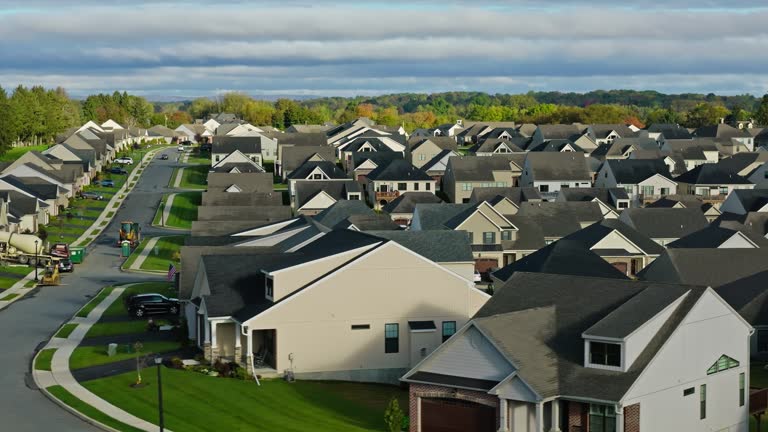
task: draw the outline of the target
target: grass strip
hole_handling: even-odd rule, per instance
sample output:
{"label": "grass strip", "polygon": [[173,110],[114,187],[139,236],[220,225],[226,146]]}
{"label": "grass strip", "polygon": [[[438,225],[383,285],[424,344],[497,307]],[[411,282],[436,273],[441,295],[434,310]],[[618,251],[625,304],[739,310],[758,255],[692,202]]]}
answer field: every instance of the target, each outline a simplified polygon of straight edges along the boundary
{"label": "grass strip", "polygon": [[65,404],[86,416],[103,424],[123,432],[143,432],[142,430],[131,426],[116,420],[77,398],[68,391],[59,385],[57,385],[46,388],[49,393]]}
{"label": "grass strip", "polygon": [[55,348],[48,348],[50,349],[45,349],[39,352],[35,360],[34,368],[37,370],[51,371],[51,364],[53,356],[56,350]]}
{"label": "grass strip", "polygon": [[111,293],[114,288],[110,286],[104,288],[75,315],[78,317],[87,317],[89,313]]}

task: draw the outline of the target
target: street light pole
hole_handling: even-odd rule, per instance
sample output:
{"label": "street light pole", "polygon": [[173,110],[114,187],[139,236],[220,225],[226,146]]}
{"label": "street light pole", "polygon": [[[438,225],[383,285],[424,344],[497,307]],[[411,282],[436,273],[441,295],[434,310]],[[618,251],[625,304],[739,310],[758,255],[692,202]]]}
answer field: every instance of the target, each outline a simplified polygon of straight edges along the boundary
{"label": "street light pole", "polygon": [[38,245],[39,241],[35,239],[34,244],[35,242],[35,258],[34,262],[35,272],[35,281],[37,282],[39,281],[38,274]]}
{"label": "street light pole", "polygon": [[156,357],[155,362],[157,366],[158,390],[158,397],[159,419],[159,428],[160,432],[164,431],[163,401],[162,394],[161,369],[162,361],[162,357]]}

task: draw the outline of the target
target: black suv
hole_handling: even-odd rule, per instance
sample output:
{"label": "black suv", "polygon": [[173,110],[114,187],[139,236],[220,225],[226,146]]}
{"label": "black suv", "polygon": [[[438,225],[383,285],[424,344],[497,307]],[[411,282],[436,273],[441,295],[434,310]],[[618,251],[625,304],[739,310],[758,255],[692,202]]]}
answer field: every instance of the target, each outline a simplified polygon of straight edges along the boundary
{"label": "black suv", "polygon": [[140,294],[129,296],[126,300],[126,306],[130,314],[136,317],[144,317],[145,315],[160,314],[166,314],[177,315],[180,309],[178,299],[168,298],[162,295],[153,293],[147,294]]}

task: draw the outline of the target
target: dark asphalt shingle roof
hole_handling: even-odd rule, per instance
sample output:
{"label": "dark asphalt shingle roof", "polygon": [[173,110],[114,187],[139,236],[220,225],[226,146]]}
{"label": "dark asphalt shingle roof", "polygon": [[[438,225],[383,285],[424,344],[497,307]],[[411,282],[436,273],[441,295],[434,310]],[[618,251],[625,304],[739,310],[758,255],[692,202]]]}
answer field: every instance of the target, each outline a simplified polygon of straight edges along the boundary
{"label": "dark asphalt shingle roof", "polygon": [[524,159],[526,155],[525,153],[511,155],[496,155],[483,157],[473,156],[457,156],[449,158],[449,168],[453,173],[455,180],[461,182],[496,181],[492,171],[513,171],[517,172],[522,168]]}
{"label": "dark asphalt shingle roof", "polygon": [[417,204],[433,204],[440,203],[443,201],[434,194],[430,192],[407,192],[402,194],[382,208],[383,211],[389,214],[398,213],[408,213],[412,214]]}
{"label": "dark asphalt shingle roof", "polygon": [[216,136],[213,138],[212,149],[212,153],[224,153],[229,154],[235,151],[239,151],[245,154],[252,154],[261,153],[262,149],[262,136]]}
{"label": "dark asphalt shingle roof", "polygon": [[591,251],[588,246],[576,241],[561,239],[517,261],[494,272],[492,276],[502,281],[506,281],[517,272],[540,273],[598,277],[627,280],[625,275],[603,259]]}
{"label": "dark asphalt shingle roof", "polygon": [[[591,249],[601,240],[614,231],[616,231],[648,255],[658,255],[662,253],[664,248],[654,241],[648,236],[636,230],[619,220],[613,219],[605,219],[569,235],[563,239],[580,243],[594,252],[601,255],[601,249]],[[604,251],[601,256],[609,256],[608,252]]]}
{"label": "dark asphalt shingle roof", "polygon": [[359,167],[364,161],[369,160],[377,165],[377,167],[386,165],[396,160],[402,160],[406,157],[400,152],[389,151],[387,152],[355,152],[351,154],[352,158],[352,168],[355,169]]}
{"label": "dark asphalt shingle roof", "polygon": [[618,184],[637,184],[657,174],[661,175],[668,179],[672,179],[669,168],[662,159],[627,159],[625,160],[608,160],[605,162],[613,173],[616,179]]}
{"label": "dark asphalt shingle roof", "polygon": [[672,283],[680,283],[716,287],[768,270],[768,249],[727,249],[711,248],[701,249],[673,248],[665,251],[662,255],[641,271],[638,275],[642,280]]}
{"label": "dark asphalt shingle roof", "polygon": [[297,209],[301,207],[321,192],[325,192],[335,200],[347,200],[347,193],[361,193],[361,189],[359,183],[351,179],[346,181],[303,181],[297,182],[294,189]]}
{"label": "dark asphalt shingle roof", "polygon": [[410,250],[434,262],[442,263],[473,262],[471,247],[467,233],[463,231],[434,230],[436,231],[367,231],[366,233],[379,238],[393,241]]}
{"label": "dark asphalt shingle roof", "polygon": [[700,208],[631,208],[623,211],[620,217],[621,220],[631,226],[638,231],[651,238],[680,238],[707,227],[709,223]]}
{"label": "dark asphalt shingle roof", "polygon": [[450,219],[472,206],[472,204],[462,204],[440,203],[438,204],[416,204],[414,211],[414,217],[418,218],[421,230],[442,230],[449,229],[444,225]]}
{"label": "dark asphalt shingle roof", "polygon": [[362,201],[352,200],[342,200],[332,205],[313,217],[313,220],[329,228],[333,227],[339,223],[353,215],[372,215],[376,213]]}
{"label": "dark asphalt shingle roof", "polygon": [[748,322],[753,326],[762,325],[768,325],[768,270],[766,270],[728,283],[716,288],[715,291]]}
{"label": "dark asphalt shingle roof", "polygon": [[531,187],[481,187],[477,188],[473,188],[470,198],[470,202],[473,203],[484,201],[488,201],[494,205],[498,197],[503,197],[507,198],[518,205],[522,202],[531,200],[538,201],[542,199],[537,188]]}
{"label": "dark asphalt shingle roof", "polygon": [[413,166],[411,163],[405,160],[393,160],[388,164],[383,166],[379,166],[367,175],[367,179],[374,181],[432,181],[433,179],[422,170]]}
{"label": "dark asphalt shingle roof", "polygon": [[583,153],[567,152],[536,152],[527,154],[526,164],[531,171],[530,175],[537,181],[577,180],[590,181],[592,179]]}
{"label": "dark asphalt shingle roof", "polygon": [[318,168],[324,172],[328,177],[330,179],[344,179],[348,178],[345,172],[340,169],[334,162],[326,161],[307,161],[290,173],[287,177],[289,179],[307,179],[310,174]]}
{"label": "dark asphalt shingle roof", "polygon": [[[713,225],[692,233],[673,242],[667,245],[668,248],[717,248],[726,241],[739,234],[740,231]],[[768,240],[758,235],[754,235],[748,231],[744,230],[741,234],[754,243],[759,247],[768,247]]]}
{"label": "dark asphalt shingle roof", "polygon": [[702,164],[687,172],[677,177],[675,181],[682,183],[702,185],[720,185],[743,184],[752,184],[749,180],[736,173],[727,170],[719,164]]}

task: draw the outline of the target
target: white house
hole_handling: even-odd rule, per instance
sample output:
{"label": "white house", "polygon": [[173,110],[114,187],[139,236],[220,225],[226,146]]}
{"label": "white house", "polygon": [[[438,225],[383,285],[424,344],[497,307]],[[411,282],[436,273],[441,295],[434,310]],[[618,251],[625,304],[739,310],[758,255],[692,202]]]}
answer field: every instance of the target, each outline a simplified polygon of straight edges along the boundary
{"label": "white house", "polygon": [[618,160],[606,160],[598,171],[595,181],[595,186],[599,188],[624,188],[631,199],[653,200],[659,197],[677,193],[677,183],[673,180],[668,167],[662,159],[620,159]]}
{"label": "white house", "polygon": [[538,152],[527,154],[520,180],[520,187],[536,187],[545,199],[554,200],[561,188],[578,187],[592,187],[592,177],[587,166],[585,155],[581,153],[569,152]]}

